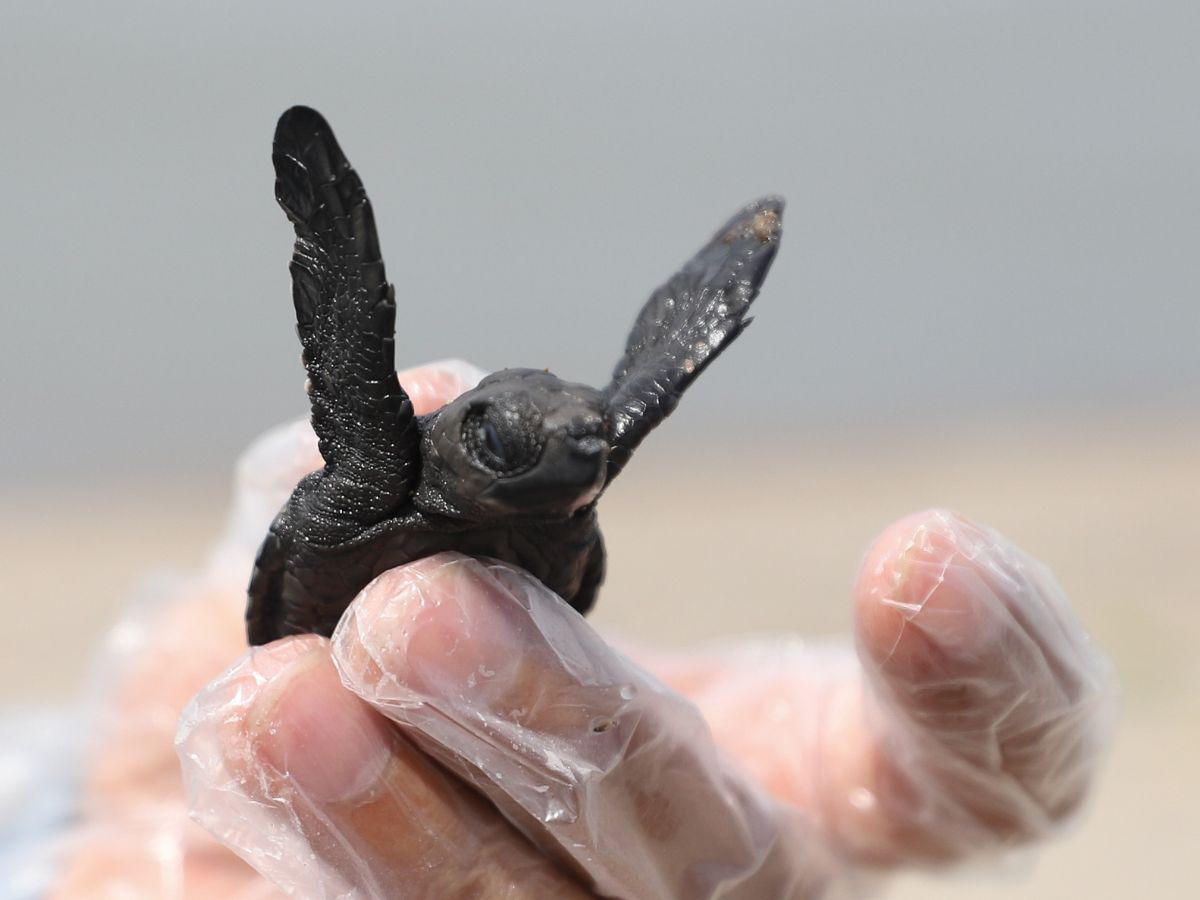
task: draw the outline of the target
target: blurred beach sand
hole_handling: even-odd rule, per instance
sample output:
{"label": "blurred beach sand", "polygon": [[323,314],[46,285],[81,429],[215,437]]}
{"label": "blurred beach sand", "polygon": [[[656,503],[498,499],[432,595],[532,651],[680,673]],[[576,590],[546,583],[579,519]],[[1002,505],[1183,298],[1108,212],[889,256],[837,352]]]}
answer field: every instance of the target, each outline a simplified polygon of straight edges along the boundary
{"label": "blurred beach sand", "polygon": [[[860,556],[877,530],[904,513],[930,506],[948,506],[998,528],[1052,566],[1090,631],[1116,662],[1122,682],[1122,712],[1116,744],[1085,820],[1042,854],[1013,872],[901,877],[888,897],[931,898],[1195,897],[1194,854],[1200,843],[1200,606],[1195,564],[1200,540],[1200,424],[1114,422],[1067,428],[1004,428],[1003,424],[922,435],[866,431],[822,439],[803,438],[779,448],[729,446],[691,451],[678,464],[652,440],[600,507],[612,565],[594,620],[598,626],[643,640],[683,644],[740,634],[784,630],[824,636],[848,631],[848,589]],[[222,522],[228,490],[225,481],[8,489],[0,506],[0,544],[6,549],[0,584],[0,610],[11,629],[0,663],[4,702],[23,705],[70,698],[81,684],[97,641],[144,576],[156,570],[196,567]]]}

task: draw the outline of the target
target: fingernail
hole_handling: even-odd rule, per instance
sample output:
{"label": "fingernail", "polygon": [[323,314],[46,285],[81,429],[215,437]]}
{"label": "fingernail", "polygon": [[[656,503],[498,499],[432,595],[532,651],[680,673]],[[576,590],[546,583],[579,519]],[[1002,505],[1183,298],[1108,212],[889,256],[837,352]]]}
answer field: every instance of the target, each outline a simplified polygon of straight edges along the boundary
{"label": "fingernail", "polygon": [[893,524],[877,541],[864,563],[859,576],[860,589],[874,601],[895,609],[908,619],[920,612],[944,580],[947,569],[956,558],[973,559],[983,550],[970,536],[966,522],[954,514],[941,510],[931,510],[908,517]]}
{"label": "fingernail", "polygon": [[327,652],[323,647],[292,661],[256,702],[248,721],[248,732],[260,758],[276,776],[316,802],[340,802],[368,795],[383,773],[391,754],[392,736],[388,725],[359,698],[344,689]]}
{"label": "fingernail", "polygon": [[931,510],[902,519],[888,528],[872,548],[860,572],[857,589],[858,634],[871,655],[898,668],[928,660],[935,648],[939,659],[955,658],[961,652],[971,652],[989,638],[989,620],[985,613],[991,591],[983,577],[984,570],[991,568],[993,538],[968,520],[946,510]]}
{"label": "fingernail", "polygon": [[947,514],[936,511],[918,525],[908,536],[892,561],[889,576],[890,595],[880,598],[882,602],[896,606],[906,613],[914,615],[924,609],[935,592],[944,580],[947,568],[959,552],[952,528],[948,526],[951,520]]}
{"label": "fingernail", "polygon": [[[220,715],[228,725],[240,728],[264,694],[271,691],[271,686],[278,676],[296,662],[325,644],[325,640],[314,635],[285,638],[267,645],[250,648],[220,676],[214,680],[194,698],[190,706],[195,707],[197,716]],[[239,715],[222,715],[223,712],[235,712]]]}

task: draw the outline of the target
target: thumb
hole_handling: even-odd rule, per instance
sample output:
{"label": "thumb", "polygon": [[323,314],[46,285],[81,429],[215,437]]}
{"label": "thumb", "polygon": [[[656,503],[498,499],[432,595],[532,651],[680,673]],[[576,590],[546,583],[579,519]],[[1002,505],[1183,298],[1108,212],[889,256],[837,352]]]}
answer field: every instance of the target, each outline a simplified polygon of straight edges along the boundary
{"label": "thumb", "polygon": [[574,879],[545,859],[481,799],[426,758],[371,707],[342,687],[323,639],[307,636],[282,640],[250,652],[197,696],[183,715],[177,740],[192,815],[222,842],[284,890],[301,896],[426,897],[586,897]]}

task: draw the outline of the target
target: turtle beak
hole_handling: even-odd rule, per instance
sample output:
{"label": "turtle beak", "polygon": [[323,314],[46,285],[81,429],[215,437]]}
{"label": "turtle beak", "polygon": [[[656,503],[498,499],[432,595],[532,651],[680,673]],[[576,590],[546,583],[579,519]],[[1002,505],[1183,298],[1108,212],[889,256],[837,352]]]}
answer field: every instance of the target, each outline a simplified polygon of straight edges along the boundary
{"label": "turtle beak", "polygon": [[572,458],[578,463],[581,475],[589,475],[587,486],[572,508],[572,512],[590,503],[598,496],[606,481],[607,463],[610,448],[607,441],[595,434],[582,437],[567,438]]}

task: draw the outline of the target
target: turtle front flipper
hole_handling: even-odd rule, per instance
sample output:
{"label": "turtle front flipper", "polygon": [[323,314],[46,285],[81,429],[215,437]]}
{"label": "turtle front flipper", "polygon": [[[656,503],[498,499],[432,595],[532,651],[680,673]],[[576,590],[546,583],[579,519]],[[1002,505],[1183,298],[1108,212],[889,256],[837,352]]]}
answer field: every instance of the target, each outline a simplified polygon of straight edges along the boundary
{"label": "turtle front flipper", "polygon": [[361,181],[342,152],[325,120],[311,108],[295,107],[282,114],[275,133],[273,159],[276,175],[276,198],[295,227],[296,239],[290,268],[295,309],[312,410],[312,420],[328,475],[367,496],[355,497],[354,511],[360,522],[373,522],[389,514],[408,494],[419,468],[419,435],[410,400],[397,379],[394,363],[395,304],[393,287],[387,283],[370,202]]}
{"label": "turtle front flipper", "polygon": [[314,558],[310,550],[347,544],[406,504],[420,471],[419,430],[409,398],[397,379],[394,362],[395,301],[393,287],[387,283],[370,203],[361,181],[342,152],[327,122],[313,109],[297,106],[284,113],[277,124],[273,148],[277,200],[294,226],[296,238],[290,268],[296,317],[311,406],[311,419],[325,467],[303,480],[276,521],[260,554],[246,615],[252,644],[279,637],[284,622],[299,623],[306,618],[286,606],[309,601],[290,595],[287,586],[298,581],[290,569]]}
{"label": "turtle front flipper", "polygon": [[784,201],[778,197],[766,197],[744,207],[681,269],[651,295],[641,311],[628,338],[626,348],[605,391],[609,404],[612,438],[607,477],[610,482],[624,466],[635,448],[675,407],[682,394],[695,378],[736,338],[750,321],[746,314],[770,268],[781,238]]}

